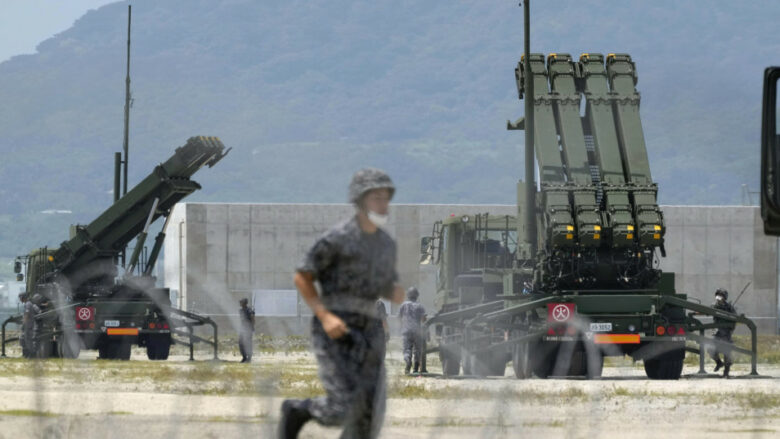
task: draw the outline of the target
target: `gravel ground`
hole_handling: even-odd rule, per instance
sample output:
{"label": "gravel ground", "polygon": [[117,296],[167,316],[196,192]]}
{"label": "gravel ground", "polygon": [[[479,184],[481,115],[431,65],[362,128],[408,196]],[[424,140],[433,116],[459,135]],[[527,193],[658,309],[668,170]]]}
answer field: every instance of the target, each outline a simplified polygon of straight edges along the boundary
{"label": "gravel ground", "polygon": [[[759,364],[760,379],[740,378],[749,371],[746,365],[736,365],[733,379],[709,378],[684,378],[678,381],[648,381],[640,364],[625,362],[605,368],[603,379],[589,381],[580,379],[518,380],[510,377],[482,379],[401,376],[399,356],[395,354],[388,357],[390,394],[382,438],[563,437],[567,438],[750,437],[778,437],[780,433],[780,380],[780,366]],[[51,360],[35,362],[16,359],[0,360],[0,438],[47,437],[110,437],[179,438],[273,437],[281,402],[290,391],[303,395],[316,385],[316,365],[310,353],[258,354],[251,365],[236,365],[237,358],[227,355],[227,362],[189,361],[178,355],[163,363],[147,362],[139,350],[129,362],[94,361],[95,353],[85,352],[78,361]],[[305,426],[301,438],[337,438],[340,432],[313,424]],[[684,374],[694,374],[699,368],[686,366]]]}

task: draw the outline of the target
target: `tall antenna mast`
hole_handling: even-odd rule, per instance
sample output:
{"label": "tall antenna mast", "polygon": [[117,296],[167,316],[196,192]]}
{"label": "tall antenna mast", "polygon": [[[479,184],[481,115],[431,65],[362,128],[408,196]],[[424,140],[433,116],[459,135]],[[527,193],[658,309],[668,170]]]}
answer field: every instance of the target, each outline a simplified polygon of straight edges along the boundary
{"label": "tall antenna mast", "polygon": [[530,252],[531,256],[535,258],[537,247],[535,200],[536,192],[534,150],[534,111],[533,107],[534,101],[533,78],[530,65],[530,0],[523,0],[524,12],[524,49],[523,64],[525,83],[524,82],[525,96],[524,102],[525,106],[524,122],[525,144],[525,197],[526,229],[527,233],[526,238],[531,247]]}
{"label": "tall antenna mast", "polygon": [[123,167],[123,195],[127,194],[128,182],[129,143],[129,116],[131,100],[130,83],[130,50],[131,42],[130,38],[131,32],[131,5],[128,5],[127,45],[126,85],[126,92],[124,114],[124,129],[123,150],[124,154]]}

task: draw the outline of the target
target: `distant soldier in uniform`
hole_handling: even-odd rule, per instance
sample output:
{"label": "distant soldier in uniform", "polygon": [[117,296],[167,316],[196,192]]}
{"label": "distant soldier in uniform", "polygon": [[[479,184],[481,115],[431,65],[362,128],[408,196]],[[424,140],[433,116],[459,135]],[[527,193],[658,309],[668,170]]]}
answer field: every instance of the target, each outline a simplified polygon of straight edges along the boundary
{"label": "distant soldier in uniform", "polygon": [[251,362],[253,351],[253,336],[255,329],[255,311],[252,307],[248,306],[248,298],[243,298],[239,301],[240,305],[239,316],[240,314],[240,324],[239,347],[242,357],[241,363]]}
{"label": "distant soldier in uniform", "polygon": [[[712,358],[716,363],[714,371],[716,373],[722,366],[724,369],[723,376],[728,377],[733,361],[730,348],[719,347],[715,345],[710,352]],[[735,325],[733,321],[728,320],[714,316],[714,323],[723,323],[728,324],[728,327],[722,327],[717,329],[714,335],[715,339],[729,344],[733,344],[732,335]],[[725,289],[719,288],[715,293],[715,303],[712,308],[731,313],[736,314],[736,310],[732,304],[728,302],[728,293]],[[721,352],[723,355],[723,360],[720,359]]]}
{"label": "distant soldier in uniform", "polygon": [[29,342],[29,350],[31,358],[37,358],[41,356],[41,342],[39,338],[43,331],[43,320],[35,318],[40,314],[48,307],[49,303],[47,299],[40,294],[36,294],[29,300],[29,317],[32,321],[31,339]]}
{"label": "distant soldier in uniform", "polygon": [[[386,224],[389,204],[395,189],[390,177],[380,170],[369,168],[357,172],[353,177],[349,189],[349,199],[356,207],[356,215],[332,228],[316,241],[294,276],[294,282],[302,297],[313,311],[312,328],[312,343],[319,367],[319,375],[327,395],[322,397],[303,400],[288,400],[283,403],[279,431],[279,438],[295,438],[305,423],[312,419],[325,426],[343,426],[341,438],[377,438],[383,421],[386,396],[384,362],[385,334],[376,314],[376,301],[381,296],[399,304],[403,299],[403,289],[396,285],[396,242],[380,227]],[[318,295],[314,285],[315,280],[319,282],[322,294]]]}
{"label": "distant soldier in uniform", "polygon": [[36,306],[29,299],[29,293],[25,292],[19,293],[19,299],[22,304],[23,309],[21,330],[20,337],[20,344],[22,348],[22,354],[24,358],[29,358],[33,357],[34,350],[33,349],[33,334],[34,316],[38,311],[35,310]]}
{"label": "distant soldier in uniform", "polygon": [[399,319],[401,320],[403,343],[403,352],[405,364],[405,373],[409,374],[413,359],[414,362],[414,373],[419,373],[420,361],[422,356],[423,342],[422,325],[425,319],[425,310],[422,304],[418,303],[419,293],[415,287],[410,287],[407,293],[408,300],[403,303],[399,310]]}

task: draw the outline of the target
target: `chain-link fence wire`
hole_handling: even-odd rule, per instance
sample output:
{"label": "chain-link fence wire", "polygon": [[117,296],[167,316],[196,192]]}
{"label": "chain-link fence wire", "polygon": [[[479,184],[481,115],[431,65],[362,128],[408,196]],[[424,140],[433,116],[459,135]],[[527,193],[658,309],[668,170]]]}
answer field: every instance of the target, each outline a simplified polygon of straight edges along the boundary
{"label": "chain-link fence wire", "polygon": [[[511,361],[502,377],[442,376],[435,356],[428,361],[430,374],[423,376],[403,376],[403,362],[397,337],[392,338],[387,356],[389,405],[381,437],[526,437],[522,431],[534,431],[558,437],[611,437],[615,429],[628,428],[624,437],[654,437],[661,432],[677,430],[697,435],[709,416],[736,410],[744,415],[743,430],[755,430],[757,434],[774,431],[776,424],[768,419],[777,411],[780,394],[773,384],[761,386],[754,381],[717,379],[668,381],[650,381],[641,369],[627,361],[609,362],[601,379],[589,379],[582,371],[582,352],[587,371],[600,369],[602,359],[622,357],[616,345],[562,344],[552,355],[550,378],[515,379]],[[27,403],[16,406],[20,413],[29,409],[28,428],[22,432],[32,437],[68,437],[85,434],[94,438],[110,432],[124,438],[139,432],[148,437],[211,437],[215,434],[243,434],[275,438],[282,399],[293,397],[301,398],[322,394],[314,358],[309,352],[307,337],[289,338],[280,327],[255,336],[256,350],[252,364],[238,364],[237,335],[240,329],[237,303],[225,303],[214,293],[219,313],[236,316],[221,328],[220,360],[212,360],[209,348],[197,348],[195,362],[187,361],[188,350],[175,346],[169,361],[148,361],[142,349],[133,349],[131,361],[97,360],[95,351],[82,351],[78,359],[4,359],[4,376],[28,377],[14,394]],[[300,437],[338,437],[338,430],[307,425]],[[615,417],[635,415],[641,413],[663,425],[637,427],[637,420],[617,421]],[[577,318],[568,323],[581,334],[589,333],[590,321]],[[487,370],[482,358],[471,358],[470,370]],[[78,336],[64,332],[64,343],[78,342]],[[8,346],[9,357],[19,356],[20,348]],[[709,430],[728,430],[724,423],[715,423]],[[648,404],[645,410],[636,409],[636,404]],[[693,372],[696,366],[688,365],[685,372]],[[67,297],[66,287],[57,293]],[[734,374],[746,374],[744,366]],[[569,376],[575,368],[581,376]]]}

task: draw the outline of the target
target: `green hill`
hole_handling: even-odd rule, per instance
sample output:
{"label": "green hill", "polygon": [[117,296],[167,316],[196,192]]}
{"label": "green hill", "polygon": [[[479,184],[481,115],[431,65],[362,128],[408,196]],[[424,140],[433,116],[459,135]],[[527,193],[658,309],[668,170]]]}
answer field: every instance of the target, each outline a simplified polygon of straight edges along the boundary
{"label": "green hill", "polygon": [[[515,2],[324,1],[180,0],[138,0],[133,2],[132,90],[130,181],[135,183],[193,134],[219,135],[233,151],[224,162],[195,176],[204,189],[187,200],[259,202],[344,202],[346,184],[353,170],[368,165],[386,168],[399,184],[399,202],[468,203],[514,203],[514,182],[522,176],[522,133],[505,131],[505,121],[522,116],[522,103],[516,97],[513,72],[522,48],[522,12]],[[757,187],[760,85],[764,65],[777,61],[774,17],[780,6],[716,2],[706,9],[670,1],[640,3],[547,1],[534,3],[532,46],[538,52],[629,52],[638,64],[644,124],[654,177],[660,186],[660,202],[678,204],[739,204],[741,183]],[[0,64],[0,255],[11,256],[41,245],[55,245],[64,239],[69,222],[88,222],[112,201],[113,155],[122,145],[126,1],[88,12],[68,30],[40,44],[36,55],[18,56]],[[47,209],[71,210],[69,215],[41,215]]]}

